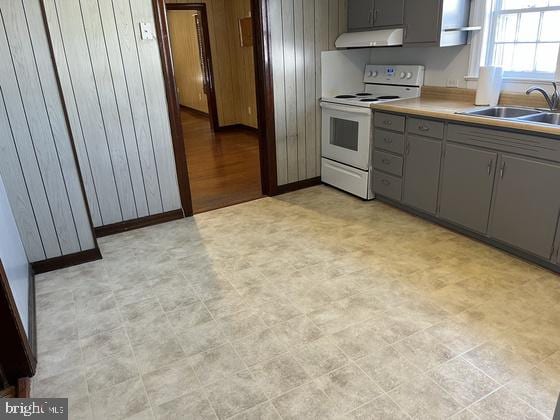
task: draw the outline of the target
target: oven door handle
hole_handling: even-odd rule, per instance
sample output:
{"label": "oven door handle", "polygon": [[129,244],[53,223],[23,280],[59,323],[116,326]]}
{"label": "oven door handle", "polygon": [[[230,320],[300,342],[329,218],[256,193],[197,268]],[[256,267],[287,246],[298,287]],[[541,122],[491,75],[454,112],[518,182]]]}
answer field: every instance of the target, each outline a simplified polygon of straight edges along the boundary
{"label": "oven door handle", "polygon": [[371,109],[362,107],[346,106],[345,105],[322,102],[321,101],[320,105],[323,109],[350,113],[367,115],[371,115]]}

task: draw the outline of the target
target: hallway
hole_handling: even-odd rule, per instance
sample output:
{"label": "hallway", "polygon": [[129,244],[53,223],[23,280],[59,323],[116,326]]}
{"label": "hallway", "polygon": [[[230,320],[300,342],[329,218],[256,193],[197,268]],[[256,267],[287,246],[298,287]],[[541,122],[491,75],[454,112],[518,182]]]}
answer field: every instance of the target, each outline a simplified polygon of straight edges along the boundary
{"label": "hallway", "polygon": [[195,214],[251,200],[262,197],[261,185],[258,134],[252,130],[235,128],[226,131],[213,133],[208,118],[202,115],[183,108],[181,114],[193,206]]}

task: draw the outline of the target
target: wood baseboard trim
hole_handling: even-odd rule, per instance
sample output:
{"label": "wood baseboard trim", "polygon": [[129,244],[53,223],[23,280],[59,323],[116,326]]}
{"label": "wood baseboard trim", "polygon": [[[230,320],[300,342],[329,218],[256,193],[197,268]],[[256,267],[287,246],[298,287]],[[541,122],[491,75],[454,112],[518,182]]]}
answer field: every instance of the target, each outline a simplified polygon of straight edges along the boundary
{"label": "wood baseboard trim", "polygon": [[231,125],[221,126],[215,129],[215,131],[219,132],[236,131],[249,131],[253,133],[259,133],[259,129],[243,124],[235,124]]}
{"label": "wood baseboard trim", "polygon": [[104,226],[96,227],[94,230],[97,237],[103,237],[125,232],[150,226],[168,222],[180,219],[184,217],[183,211],[180,209],[171,211],[122,222]]}
{"label": "wood baseboard trim", "polygon": [[183,105],[180,104],[179,106],[181,110],[183,110],[202,117],[209,118],[209,113],[187,106]]}
{"label": "wood baseboard trim", "polygon": [[287,193],[319,185],[321,184],[321,177],[312,178],[283,185],[277,186],[277,190],[275,195],[278,195]]}
{"label": "wood baseboard trim", "polygon": [[40,274],[77,265],[101,259],[103,259],[100,250],[97,246],[96,248],[71,254],[35,262],[31,264],[32,268],[34,274]]}

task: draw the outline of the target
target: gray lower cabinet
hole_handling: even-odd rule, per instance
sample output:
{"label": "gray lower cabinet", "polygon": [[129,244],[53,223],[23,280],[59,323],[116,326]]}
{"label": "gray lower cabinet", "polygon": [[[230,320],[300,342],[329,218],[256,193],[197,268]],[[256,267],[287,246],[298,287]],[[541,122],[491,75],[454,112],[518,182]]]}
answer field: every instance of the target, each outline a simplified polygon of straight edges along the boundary
{"label": "gray lower cabinet", "polygon": [[502,155],[499,162],[494,201],[488,234],[493,238],[511,245],[548,260],[553,257],[553,247],[560,210],[560,195],[557,190],[560,183],[560,165],[539,161],[529,158],[506,155]]}
{"label": "gray lower cabinet", "polygon": [[403,197],[403,203],[431,214],[435,214],[437,205],[439,177],[442,145],[441,141],[426,138],[413,135],[408,135],[406,140]]}
{"label": "gray lower cabinet", "polygon": [[479,233],[485,234],[487,230],[497,159],[497,153],[464,146],[447,143],[445,148],[439,204],[439,217],[463,226]]}
{"label": "gray lower cabinet", "polygon": [[374,12],[374,0],[348,0],[347,16],[348,30],[349,32],[370,30],[373,28]]}

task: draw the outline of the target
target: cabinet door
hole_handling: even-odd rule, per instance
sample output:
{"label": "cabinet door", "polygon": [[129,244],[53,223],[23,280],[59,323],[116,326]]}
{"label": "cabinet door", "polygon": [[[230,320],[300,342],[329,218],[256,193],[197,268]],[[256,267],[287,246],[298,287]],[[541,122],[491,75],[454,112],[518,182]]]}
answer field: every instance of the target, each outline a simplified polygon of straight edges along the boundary
{"label": "cabinet door", "polygon": [[373,27],[398,26],[403,24],[404,14],[404,0],[375,0],[374,6],[374,10]]}
{"label": "cabinet door", "polygon": [[436,213],[441,154],[442,145],[440,141],[412,135],[408,135],[406,145],[405,172],[403,196],[403,202],[411,206],[432,214]]}
{"label": "cabinet door", "polygon": [[362,31],[370,29],[373,27],[373,20],[374,0],[348,0],[348,32],[357,31]]}
{"label": "cabinet door", "polygon": [[404,13],[404,23],[405,27],[404,40],[404,44],[415,44],[419,43],[426,44],[439,44],[441,9],[441,0],[405,0]]}
{"label": "cabinet door", "polygon": [[497,158],[497,153],[447,143],[445,150],[440,195],[440,216],[445,219],[457,223],[474,231],[485,234],[487,230]]}
{"label": "cabinet door", "polygon": [[494,201],[489,231],[491,237],[546,259],[551,259],[553,245],[560,208],[560,195],[557,190],[560,183],[560,166],[523,157],[502,155],[499,163]]}

